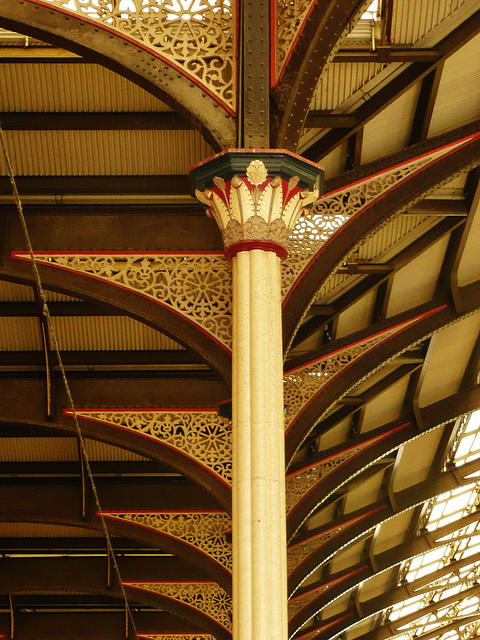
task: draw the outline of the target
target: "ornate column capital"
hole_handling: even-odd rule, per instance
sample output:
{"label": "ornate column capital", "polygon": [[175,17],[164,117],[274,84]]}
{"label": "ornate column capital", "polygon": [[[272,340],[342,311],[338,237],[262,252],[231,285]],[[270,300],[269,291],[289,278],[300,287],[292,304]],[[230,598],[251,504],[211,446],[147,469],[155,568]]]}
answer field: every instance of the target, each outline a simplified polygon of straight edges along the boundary
{"label": "ornate column capital", "polygon": [[323,180],[323,169],[318,165],[285,150],[227,150],[190,168],[191,184],[197,198],[208,207],[207,214],[214,217],[222,233],[227,258],[231,259],[238,251],[255,248],[261,248],[274,251],[283,259],[287,254],[288,238],[304,208],[313,203],[319,196]]}

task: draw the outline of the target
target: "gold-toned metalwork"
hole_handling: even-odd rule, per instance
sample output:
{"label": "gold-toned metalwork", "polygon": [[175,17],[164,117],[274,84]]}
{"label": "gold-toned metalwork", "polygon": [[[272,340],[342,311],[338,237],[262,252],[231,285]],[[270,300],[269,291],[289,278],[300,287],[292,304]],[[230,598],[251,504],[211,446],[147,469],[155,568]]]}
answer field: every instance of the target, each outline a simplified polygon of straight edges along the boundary
{"label": "gold-toned metalwork", "polygon": [[97,24],[102,28],[139,45],[151,54],[162,59],[203,88],[232,113],[236,110],[236,87],[237,83],[236,50],[236,0],[42,0],[61,10]]}
{"label": "gold-toned metalwork", "polygon": [[[45,253],[37,252],[35,256],[36,262],[84,274],[134,292],[171,309],[195,324],[226,348],[231,349],[231,274],[230,265],[222,254],[114,253]],[[18,252],[14,255],[19,258],[29,260],[29,255],[24,252]]]}
{"label": "gold-toned metalwork", "polygon": [[231,518],[226,512],[200,511],[168,511],[164,512],[104,512],[107,517],[131,523],[157,531],[182,541],[198,549],[230,571],[232,567],[231,543],[227,542],[226,536],[231,530]]}
{"label": "gold-toned metalwork", "polygon": [[320,533],[291,546],[287,550],[287,566],[289,574],[293,572],[297,567],[313,553],[320,549],[330,540],[334,538],[343,531],[349,528],[365,516],[360,516],[349,521],[333,527]]}
{"label": "gold-toned metalwork", "polygon": [[164,634],[138,634],[138,638],[142,638],[145,640],[215,640],[214,636],[207,634],[171,634],[166,633]]}
{"label": "gold-toned metalwork", "polygon": [[273,85],[280,78],[297,38],[301,31],[305,23],[307,16],[317,0],[297,0],[294,2],[287,0],[276,0],[275,8],[276,28],[275,56]]}
{"label": "gold-toned metalwork", "polygon": [[288,249],[288,256],[282,264],[282,289],[283,297],[287,296],[290,290],[310,261],[326,242],[346,223],[417,172],[468,141],[460,141],[409,162],[404,163],[340,190],[329,193],[318,199],[311,209],[305,211],[291,234]]}
{"label": "gold-toned metalwork", "polygon": [[417,319],[412,319],[392,328],[379,333],[369,338],[346,347],[295,370],[288,372],[284,377],[284,400],[288,408],[288,412],[285,423],[288,429],[306,406],[332,379],[369,351],[413,323]]}
{"label": "gold-toned metalwork", "polygon": [[230,632],[232,629],[232,605],[230,596],[217,584],[213,582],[129,582],[127,586],[148,591],[182,603],[198,611],[214,620]]}
{"label": "gold-toned metalwork", "polygon": [[[231,430],[228,420],[217,416],[216,411],[156,410],[89,410],[76,410],[77,417],[102,422],[122,429],[126,429],[160,442],[165,445],[183,453],[205,467],[213,474],[226,484],[231,485],[232,471]],[[66,414],[70,416],[71,412],[66,410]]]}
{"label": "gold-toned metalwork", "polygon": [[288,616],[290,620],[313,601],[335,586],[340,582],[344,580],[344,576],[337,578],[337,579],[306,592],[290,599],[288,603]]}
{"label": "gold-toned metalwork", "polygon": [[359,444],[356,446],[319,461],[316,463],[298,471],[287,475],[286,482],[286,506],[287,514],[317,485],[338,468],[351,459],[383,438],[385,436],[382,435]]}

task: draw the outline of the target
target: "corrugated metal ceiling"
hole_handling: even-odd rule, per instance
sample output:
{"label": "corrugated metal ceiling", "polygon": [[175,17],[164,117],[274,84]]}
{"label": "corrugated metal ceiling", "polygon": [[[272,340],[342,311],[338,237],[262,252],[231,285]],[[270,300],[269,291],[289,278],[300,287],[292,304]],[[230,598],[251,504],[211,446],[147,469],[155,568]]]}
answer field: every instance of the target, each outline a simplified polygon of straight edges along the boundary
{"label": "corrugated metal ceiling", "polygon": [[[120,351],[131,350],[135,351],[154,350],[184,350],[179,344],[152,328],[126,316],[54,316],[52,320],[61,351]],[[11,317],[5,316],[0,318],[0,351],[39,351],[43,349],[40,328],[40,323],[38,317]]]}
{"label": "corrugated metal ceiling", "polygon": [[[212,155],[213,151],[198,132],[194,130],[128,131],[101,130],[93,131],[50,131],[6,131],[8,149],[15,174],[22,176],[67,175],[164,175],[186,174],[190,166]],[[6,175],[5,162],[2,155],[0,159],[0,173]]]}
{"label": "corrugated metal ceiling", "polygon": [[79,63],[75,64],[12,64],[0,64],[0,111],[53,112],[69,112],[84,111],[88,112],[155,111],[166,111],[171,110],[165,104],[141,88],[119,75],[99,65]]}
{"label": "corrugated metal ceiling", "polygon": [[416,42],[440,23],[462,5],[467,0],[396,0],[393,4],[392,35],[392,43],[412,44]]}

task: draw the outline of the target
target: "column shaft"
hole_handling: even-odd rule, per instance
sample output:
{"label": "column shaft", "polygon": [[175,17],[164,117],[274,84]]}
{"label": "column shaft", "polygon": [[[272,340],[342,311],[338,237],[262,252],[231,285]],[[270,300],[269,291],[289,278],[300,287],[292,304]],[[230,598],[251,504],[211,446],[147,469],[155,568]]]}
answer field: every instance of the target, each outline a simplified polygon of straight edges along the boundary
{"label": "column shaft", "polygon": [[233,273],[233,516],[233,560],[234,640],[287,640],[287,585],[286,562],[284,435],[280,279],[280,260],[274,251],[254,250],[238,252],[232,261]]}

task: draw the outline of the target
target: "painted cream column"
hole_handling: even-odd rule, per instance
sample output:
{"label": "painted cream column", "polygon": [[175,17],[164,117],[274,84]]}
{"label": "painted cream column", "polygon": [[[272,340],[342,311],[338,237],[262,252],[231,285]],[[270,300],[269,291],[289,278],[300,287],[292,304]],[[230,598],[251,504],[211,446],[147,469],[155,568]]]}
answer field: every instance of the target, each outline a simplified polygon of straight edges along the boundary
{"label": "painted cream column", "polygon": [[190,174],[198,197],[206,206],[222,230],[226,255],[232,261],[233,289],[232,407],[233,459],[233,634],[235,640],[287,640],[287,596],[283,371],[281,307],[281,260],[287,255],[288,237],[304,208],[319,196],[316,187],[321,171],[319,167],[286,151],[227,151],[193,168]]}

